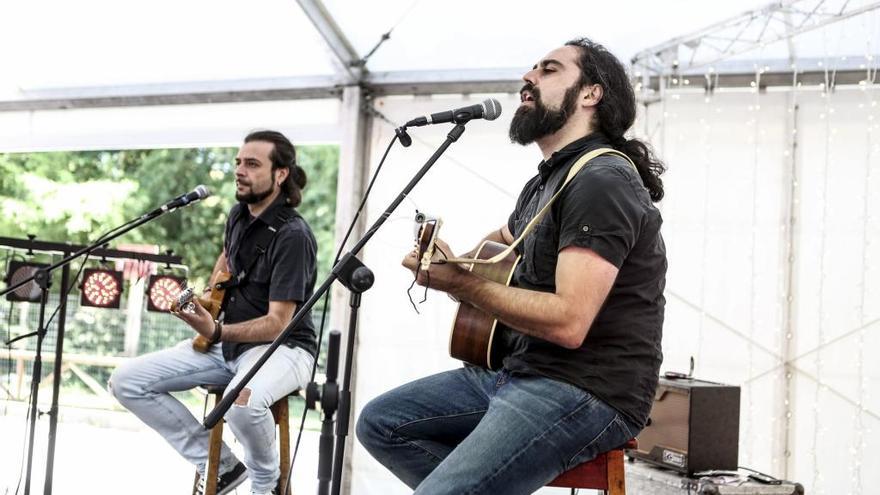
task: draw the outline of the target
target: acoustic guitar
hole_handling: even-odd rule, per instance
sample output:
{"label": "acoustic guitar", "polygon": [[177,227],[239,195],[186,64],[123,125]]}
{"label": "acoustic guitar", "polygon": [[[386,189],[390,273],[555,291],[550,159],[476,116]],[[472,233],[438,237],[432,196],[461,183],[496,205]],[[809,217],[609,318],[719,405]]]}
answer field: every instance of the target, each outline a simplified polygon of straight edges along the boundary
{"label": "acoustic guitar", "polygon": [[[222,284],[226,282],[232,278],[232,274],[225,271],[219,271],[211,282],[211,289],[209,293],[195,298],[195,291],[190,287],[183,290],[175,299],[171,305],[171,311],[193,311],[194,303],[194,299],[211,314],[212,317],[215,321],[219,316],[225,293],[225,290]],[[192,346],[197,352],[206,353],[212,345],[209,339],[201,335],[193,337]]]}
{"label": "acoustic guitar", "polygon": [[[450,336],[449,350],[450,356],[468,363],[494,370],[501,367],[500,347],[496,346],[496,335],[497,319],[485,312],[466,302],[460,302],[456,314]],[[500,261],[492,263],[485,262],[505,250],[508,246],[492,241],[483,241],[479,247],[474,259],[447,258],[445,262],[469,265],[469,270],[480,277],[505,285],[509,285],[520,257],[513,251]],[[433,261],[437,231],[442,223],[439,219],[435,221],[423,223],[419,230],[418,251],[420,258],[420,270],[427,269]]]}

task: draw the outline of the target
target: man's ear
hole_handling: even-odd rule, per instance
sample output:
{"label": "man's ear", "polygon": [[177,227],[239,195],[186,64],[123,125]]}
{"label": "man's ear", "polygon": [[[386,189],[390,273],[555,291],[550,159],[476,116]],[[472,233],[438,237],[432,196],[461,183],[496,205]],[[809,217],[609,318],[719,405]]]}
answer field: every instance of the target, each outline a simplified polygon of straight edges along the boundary
{"label": "man's ear", "polygon": [[584,106],[593,107],[597,105],[601,100],[604,94],[602,86],[598,84],[592,84],[584,87],[582,91],[582,103]]}
{"label": "man's ear", "polygon": [[279,186],[285,182],[290,172],[289,168],[285,167],[286,168],[280,168],[274,169],[276,173],[274,177],[275,183]]}

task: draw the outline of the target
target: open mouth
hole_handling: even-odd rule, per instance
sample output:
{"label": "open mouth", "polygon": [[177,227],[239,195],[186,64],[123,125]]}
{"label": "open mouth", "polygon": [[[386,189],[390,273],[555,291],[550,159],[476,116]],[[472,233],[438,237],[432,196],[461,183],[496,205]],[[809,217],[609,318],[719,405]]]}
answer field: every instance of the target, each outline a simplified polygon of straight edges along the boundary
{"label": "open mouth", "polygon": [[523,90],[525,91],[521,91],[520,95],[521,99],[521,103],[529,102],[533,102],[536,100],[535,99],[531,91],[527,90]]}

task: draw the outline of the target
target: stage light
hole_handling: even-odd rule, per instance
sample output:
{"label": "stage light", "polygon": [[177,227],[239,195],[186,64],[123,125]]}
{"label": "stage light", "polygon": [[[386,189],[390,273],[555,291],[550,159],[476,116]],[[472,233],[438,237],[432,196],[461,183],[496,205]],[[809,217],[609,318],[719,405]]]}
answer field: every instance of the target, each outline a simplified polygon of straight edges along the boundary
{"label": "stage light", "polygon": [[101,269],[85,269],[83,272],[83,281],[80,287],[81,291],[81,306],[108,308],[119,308],[123,286],[123,277],[122,272],[114,270],[99,268]]}
{"label": "stage light", "polygon": [[147,310],[157,312],[169,312],[172,302],[186,286],[186,278],[162,274],[150,275],[147,290]]}
{"label": "stage light", "polygon": [[[20,261],[12,261],[9,263],[7,275],[5,279],[6,287],[10,287],[24,280],[33,276],[38,269],[48,267],[48,264]],[[13,291],[7,294],[6,299],[10,301],[16,301],[39,302],[41,298],[41,292],[40,287],[32,281]]]}

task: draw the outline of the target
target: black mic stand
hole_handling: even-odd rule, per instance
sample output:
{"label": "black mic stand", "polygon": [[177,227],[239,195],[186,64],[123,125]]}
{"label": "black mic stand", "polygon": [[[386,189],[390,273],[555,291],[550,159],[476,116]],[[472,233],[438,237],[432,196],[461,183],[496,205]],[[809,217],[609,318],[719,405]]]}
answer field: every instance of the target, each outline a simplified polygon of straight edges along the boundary
{"label": "black mic stand", "polygon": [[[88,254],[118,237],[168,212],[166,211],[154,210],[109,236],[106,236],[53,264],[38,270],[31,276],[7,288],[0,293],[0,298],[33,281],[41,287],[41,297],[38,330],[11,340],[7,344],[35,335],[37,336],[37,343],[32,370],[32,377],[29,416],[27,465],[24,495],[30,495],[31,474],[36,422],[38,411],[38,399],[42,368],[41,348],[47,329],[44,328],[45,313],[48,297],[52,271],[62,267],[61,305],[66,309],[66,293],[68,288],[69,264],[81,256]],[[55,373],[53,391],[53,400],[49,413],[53,421],[50,427],[50,444],[48,450],[44,494],[50,495],[52,491],[52,471],[54,467],[54,449],[55,419],[58,412],[58,399],[61,369],[61,358],[63,350],[63,331],[56,336]],[[63,319],[66,311],[60,311],[59,318]],[[58,327],[62,329],[61,323],[61,319]]]}
{"label": "black mic stand", "polygon": [[[335,415],[339,402],[339,389],[336,380],[338,371],[339,351],[341,337],[338,331],[334,330],[329,333],[328,354],[326,369],[326,380],[319,391],[317,383],[313,382],[309,383],[306,390],[306,407],[314,410],[319,400],[321,404],[322,416],[322,425],[319,444],[318,481],[318,495],[327,495],[329,492],[333,459],[334,437],[333,425],[335,420]],[[286,487],[282,487],[282,494],[290,493]]]}
{"label": "black mic stand", "polygon": [[[244,388],[277,348],[286,340],[288,336],[320,298],[327,292],[334,281],[339,280],[345,281],[345,274],[357,275],[361,268],[366,269],[355,257],[390,216],[451,144],[457,141],[465,131],[465,124],[461,123],[456,125],[448,134],[445,140],[359,241],[340,260],[333,268],[331,272],[314,293],[297,311],[293,318],[232,390],[227,391],[223,398],[205,418],[203,425],[206,429],[212,428],[223,416]],[[345,435],[339,434],[335,451],[336,462],[334,466],[333,493],[338,495],[341,485],[341,466],[344,453],[344,439],[348,429],[349,406],[345,397],[341,399],[340,418],[337,433],[345,426]],[[346,364],[343,385],[343,397],[349,393],[351,377],[351,366],[353,355],[354,331],[349,330],[348,347],[346,351]],[[352,304],[359,306],[361,293],[352,294]],[[356,306],[352,306],[353,310],[352,321],[356,323]]]}

